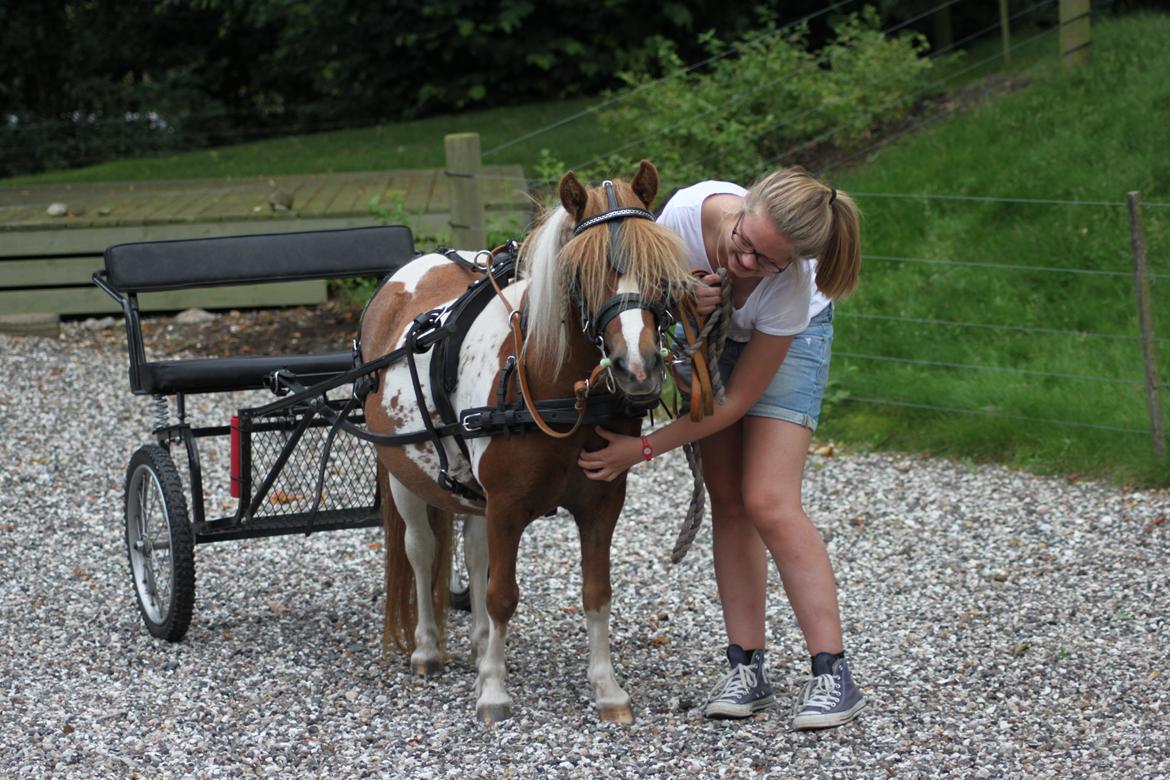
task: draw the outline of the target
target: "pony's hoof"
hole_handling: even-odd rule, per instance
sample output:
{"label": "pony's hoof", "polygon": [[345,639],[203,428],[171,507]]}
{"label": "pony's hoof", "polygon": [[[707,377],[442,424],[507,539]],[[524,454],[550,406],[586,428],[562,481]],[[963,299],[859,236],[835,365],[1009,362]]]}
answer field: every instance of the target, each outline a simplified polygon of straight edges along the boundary
{"label": "pony's hoof", "polygon": [[412,670],[414,675],[425,678],[435,676],[443,672],[444,666],[443,661],[431,659],[431,660],[412,661]]}
{"label": "pony's hoof", "polygon": [[477,706],[477,719],[484,725],[490,725],[510,719],[512,715],[511,706],[507,704],[490,704]]}
{"label": "pony's hoof", "polygon": [[627,705],[612,705],[599,708],[600,719],[605,722],[624,724],[629,724],[635,722],[631,706]]}

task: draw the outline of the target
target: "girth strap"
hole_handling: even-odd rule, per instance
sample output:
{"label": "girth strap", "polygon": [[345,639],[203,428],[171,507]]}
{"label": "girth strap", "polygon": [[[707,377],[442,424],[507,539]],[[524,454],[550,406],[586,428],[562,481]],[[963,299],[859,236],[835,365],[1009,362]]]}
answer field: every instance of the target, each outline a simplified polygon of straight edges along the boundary
{"label": "girth strap", "polygon": [[[582,417],[576,408],[576,398],[547,399],[535,403],[537,411],[546,423],[561,425],[570,428],[577,424],[580,418],[580,425],[597,425],[611,422],[615,419],[642,417],[648,409],[658,404],[657,398],[650,404],[638,406],[618,394],[609,393],[590,397],[588,407]],[[521,401],[514,404],[479,407],[463,410],[460,414],[460,435],[467,439],[504,434],[525,433],[539,429],[536,420]]]}

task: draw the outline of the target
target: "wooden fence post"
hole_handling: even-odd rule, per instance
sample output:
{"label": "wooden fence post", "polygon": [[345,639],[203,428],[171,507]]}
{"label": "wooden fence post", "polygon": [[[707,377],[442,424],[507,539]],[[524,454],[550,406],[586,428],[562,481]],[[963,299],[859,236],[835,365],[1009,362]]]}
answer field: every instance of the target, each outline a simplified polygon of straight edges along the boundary
{"label": "wooden fence post", "polygon": [[953,28],[951,6],[948,4],[937,9],[932,15],[933,40],[931,42],[933,51],[947,51],[953,46]]}
{"label": "wooden fence post", "polygon": [[1008,10],[1008,0],[999,0],[999,6],[1001,33],[1004,65],[1010,65],[1011,59],[1010,26],[1010,16]]}
{"label": "wooden fence post", "polygon": [[483,209],[479,192],[479,177],[481,165],[480,138],[477,133],[458,133],[445,135],[446,169],[445,174],[449,182],[451,242],[456,249],[481,250],[486,243]]}
{"label": "wooden fence post", "polygon": [[1128,192],[1128,200],[1138,313],[1145,372],[1147,404],[1151,425],[1153,452],[1157,458],[1165,458],[1165,437],[1160,396],[1151,301],[1150,282],[1147,270],[1144,234],[1141,218],[1140,192]]}
{"label": "wooden fence post", "polygon": [[1059,38],[1062,63],[1062,69],[1066,71],[1089,60],[1091,42],[1091,23],[1090,0],[1059,0],[1060,34]]}

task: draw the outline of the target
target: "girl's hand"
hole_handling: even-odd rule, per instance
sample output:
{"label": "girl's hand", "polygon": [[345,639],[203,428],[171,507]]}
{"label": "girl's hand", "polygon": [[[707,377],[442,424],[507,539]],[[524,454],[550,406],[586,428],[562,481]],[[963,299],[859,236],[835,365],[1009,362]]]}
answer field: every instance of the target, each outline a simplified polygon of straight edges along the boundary
{"label": "girl's hand", "polygon": [[578,459],[578,464],[585,472],[587,477],[594,480],[612,481],[623,474],[632,466],[643,459],[640,438],[617,434],[599,426],[596,429],[597,434],[608,442],[604,448],[591,452],[582,450]]}
{"label": "girl's hand", "polygon": [[694,287],[695,308],[697,313],[704,317],[709,316],[714,310],[720,306],[722,300],[721,281],[719,276],[715,274],[706,274],[699,278],[700,283]]}

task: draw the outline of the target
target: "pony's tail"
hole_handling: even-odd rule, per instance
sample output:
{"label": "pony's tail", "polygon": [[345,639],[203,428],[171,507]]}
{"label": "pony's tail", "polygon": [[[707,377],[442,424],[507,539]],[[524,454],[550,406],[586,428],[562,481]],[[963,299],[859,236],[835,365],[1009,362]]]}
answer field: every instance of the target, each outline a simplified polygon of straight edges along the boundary
{"label": "pony's tail", "polygon": [[[377,479],[384,487],[381,498],[385,558],[384,585],[385,598],[381,647],[384,655],[388,655],[391,642],[406,655],[415,649],[414,631],[418,620],[414,572],[406,555],[405,538],[405,522],[394,504],[388,485],[388,474],[379,460],[377,467]],[[432,564],[432,607],[439,633],[438,641],[440,649],[445,645],[446,621],[448,607],[451,567],[453,514],[428,506],[428,521],[435,538],[435,558]]]}

